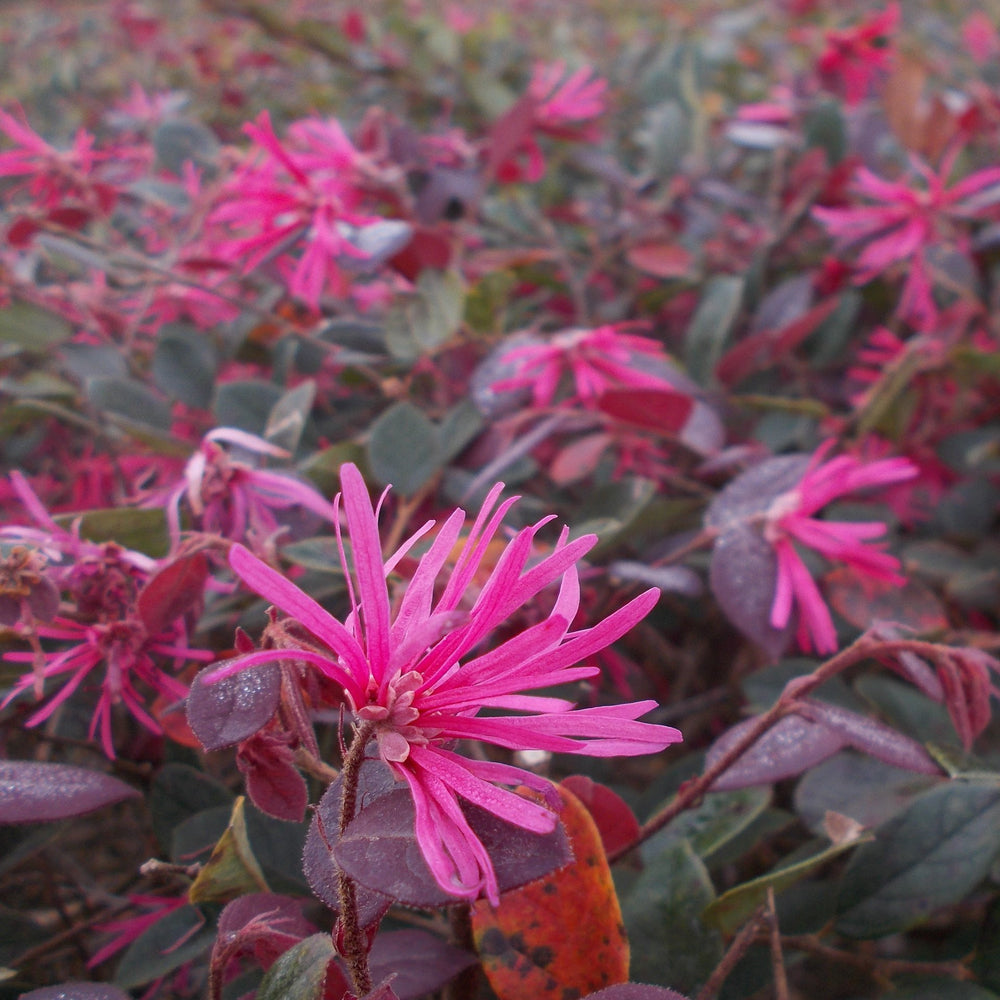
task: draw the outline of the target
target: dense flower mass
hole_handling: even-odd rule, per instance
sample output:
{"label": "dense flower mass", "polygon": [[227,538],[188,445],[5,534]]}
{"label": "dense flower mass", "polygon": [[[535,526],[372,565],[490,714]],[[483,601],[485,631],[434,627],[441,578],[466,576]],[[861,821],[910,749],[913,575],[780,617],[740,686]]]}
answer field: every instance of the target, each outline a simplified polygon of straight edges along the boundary
{"label": "dense flower mass", "polygon": [[[682,738],[676,729],[636,721],[656,705],[653,701],[578,709],[563,698],[519,693],[591,678],[600,671],[594,666],[574,666],[621,637],[651,610],[659,593],[651,588],[592,627],[571,630],[581,602],[577,563],[597,539],[588,535],[570,541],[564,530],[550,553],[530,565],[535,537],[549,517],[516,533],[484,580],[484,560],[514,499],[499,502],[501,485],[491,490],[471,529],[463,538],[464,512],[457,509],[441,526],[405,587],[391,595],[385,579],[432,525],[426,525],[383,562],[376,515],[359,471],[350,464],[341,467],[342,503],[349,533],[351,557],[341,556],[351,588],[352,611],[342,624],[300,589],[238,545],[229,558],[234,571],[254,590],[303,625],[329,652],[295,643],[294,658],[313,664],[342,686],[356,721],[373,723],[380,757],[411,790],[416,810],[416,836],[429,867],[444,890],[469,899],[483,892],[494,902],[499,893],[491,861],[460,811],[460,797],[528,830],[551,831],[556,817],[548,809],[497,786],[521,783],[544,789],[538,778],[508,764],[465,758],[451,749],[455,739],[476,739],[509,749],[534,749],[601,756],[644,754],[657,751]],[[495,646],[483,649],[482,642],[510,616],[557,582],[559,589],[545,618]],[[289,658],[290,646],[264,650],[236,658],[214,674],[219,679],[256,664]],[[517,713],[480,716],[481,709]]]}

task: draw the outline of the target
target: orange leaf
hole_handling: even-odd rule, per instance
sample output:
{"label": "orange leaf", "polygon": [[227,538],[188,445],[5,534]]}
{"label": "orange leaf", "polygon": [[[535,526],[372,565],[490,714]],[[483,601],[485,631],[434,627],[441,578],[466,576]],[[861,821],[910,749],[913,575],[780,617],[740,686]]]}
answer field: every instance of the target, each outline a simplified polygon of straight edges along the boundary
{"label": "orange leaf", "polygon": [[573,850],[574,862],[549,876],[503,894],[496,910],[482,900],[473,905],[472,920],[475,941],[487,979],[500,1000],[563,1000],[568,996],[583,996],[628,979],[629,953],[621,912],[597,827],[584,805],[567,789],[557,786],[562,805],[560,816]]}

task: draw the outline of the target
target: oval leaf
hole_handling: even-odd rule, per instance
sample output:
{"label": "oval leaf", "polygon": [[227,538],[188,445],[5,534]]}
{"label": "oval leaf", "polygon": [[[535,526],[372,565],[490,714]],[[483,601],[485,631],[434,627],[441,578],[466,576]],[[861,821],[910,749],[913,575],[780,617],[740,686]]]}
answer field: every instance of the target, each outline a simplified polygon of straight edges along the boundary
{"label": "oval leaf", "polygon": [[774,598],[777,576],[777,559],[774,551],[759,531],[741,522],[730,527],[719,536],[712,551],[709,572],[710,588],[726,617],[748,638],[759,646],[772,660],[776,660],[787,646],[793,631],[793,619],[781,630],[770,625],[770,614]]}
{"label": "oval leaf", "polygon": [[194,408],[203,409],[210,405],[214,388],[214,379],[218,364],[217,356],[211,341],[204,332],[182,324],[166,324],[160,330],[152,358],[151,371],[154,382],[167,395]]}
{"label": "oval leaf", "polygon": [[615,985],[588,995],[582,1000],[687,1000],[687,998],[673,990],[652,985],[635,983],[624,983]]}
{"label": "oval leaf", "polygon": [[486,975],[499,1000],[516,1000],[527,995],[541,1000],[557,1000],[628,979],[629,950],[622,923],[621,912],[599,830],[583,803],[563,785],[556,788],[563,803],[559,814],[573,850],[573,863],[537,881],[504,893],[496,910],[482,899],[472,907],[473,933]]}
{"label": "oval leaf", "polygon": [[[605,852],[609,855],[634,843],[639,834],[639,823],[632,810],[622,798],[610,788],[583,775],[573,775],[564,779],[560,784],[562,788],[570,791],[586,808],[598,829]],[[575,843],[573,843],[574,857],[579,858],[580,854]]]}
{"label": "oval leaf", "polygon": [[998,851],[996,831],[1000,822],[1000,785],[993,781],[956,780],[923,793],[907,809],[880,828],[876,839],[859,850],[844,873],[840,888],[836,929],[841,933],[856,938],[871,938],[904,930],[922,921],[940,907],[958,902],[988,874]]}
{"label": "oval leaf", "polygon": [[697,993],[721,960],[723,951],[720,933],[705,924],[701,915],[715,897],[713,886],[703,864],[686,841],[682,840],[671,845],[648,864],[621,903],[632,951],[631,976],[650,984],[678,986],[686,992]]}
{"label": "oval leaf", "polygon": [[437,433],[434,426],[418,408],[405,401],[396,404],[382,414],[372,427],[368,447],[369,464],[376,478],[383,484],[390,484],[404,496],[412,496],[439,470],[441,458]]}
{"label": "oval leaf", "polygon": [[111,804],[140,796],[138,790],[110,775],[65,764],[27,761],[0,761],[0,823],[13,824],[58,820],[82,815]]}
{"label": "oval leaf", "polygon": [[175,559],[157,572],[144,586],[137,599],[137,610],[150,635],[156,635],[166,630],[169,625],[201,602],[203,589],[209,570],[207,559],[203,553],[199,552]]}
{"label": "oval leaf", "polygon": [[412,1000],[435,992],[459,973],[477,963],[477,957],[471,953],[448,944],[436,935],[422,930],[410,929],[378,934],[369,954],[371,976],[377,982],[392,977],[392,988],[399,1000]]}
{"label": "oval leaf", "polygon": [[213,751],[237,744],[260,730],[274,715],[280,701],[281,672],[277,664],[265,664],[245,670],[214,683],[206,683],[203,677],[219,668],[216,664],[200,671],[192,683],[187,700],[187,714],[189,725],[206,750]]}
{"label": "oval leaf", "polygon": [[[430,908],[454,903],[454,897],[438,885],[424,859],[414,834],[415,814],[409,790],[397,788],[378,799],[358,813],[334,848],[334,857],[347,873],[361,885],[391,897],[406,905]],[[570,854],[565,834],[559,826],[549,835],[536,835],[508,823],[470,803],[464,802],[460,804],[471,827],[491,858],[501,891],[521,885],[567,863]]]}
{"label": "oval leaf", "polygon": [[318,1000],[323,996],[328,967],[336,954],[330,934],[315,934],[298,943],[287,951],[273,964],[256,990],[256,1000]]}
{"label": "oval leaf", "polygon": [[[849,743],[848,737],[798,715],[789,715],[781,719],[736,760],[712,785],[713,791],[729,790],[770,783],[797,775],[828,758]],[[753,717],[730,729],[711,746],[706,757],[706,767],[710,767],[729,750],[758,719]]]}

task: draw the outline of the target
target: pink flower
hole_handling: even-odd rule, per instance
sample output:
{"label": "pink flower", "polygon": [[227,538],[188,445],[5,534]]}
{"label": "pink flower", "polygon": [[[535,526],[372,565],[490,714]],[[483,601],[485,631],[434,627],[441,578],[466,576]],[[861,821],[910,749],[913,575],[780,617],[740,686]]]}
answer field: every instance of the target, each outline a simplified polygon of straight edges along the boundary
{"label": "pink flower", "polygon": [[[36,726],[48,719],[81,685],[92,673],[103,670],[100,680],[100,691],[89,729],[90,739],[98,737],[108,758],[115,758],[111,726],[114,705],[122,703],[141,724],[154,733],[162,733],[162,727],[144,708],[148,690],[175,703],[187,696],[188,686],[159,667],[159,658],[171,659],[176,670],[188,659],[212,660],[213,653],[188,648],[180,623],[175,623],[164,633],[151,637],[137,615],[125,619],[84,624],[57,616],[51,625],[35,624],[35,636],[71,645],[44,654],[40,672],[42,679],[61,678],[62,686],[56,695],[27,719],[26,726]],[[20,677],[0,706],[5,707],[18,696],[35,685],[36,671],[30,671]],[[3,654],[7,662],[36,664],[36,651],[14,651]]]}
{"label": "pink flower", "polygon": [[535,112],[535,121],[539,129],[552,135],[577,138],[583,137],[579,124],[598,118],[605,110],[605,97],[607,82],[594,74],[592,67],[584,65],[564,79],[565,65],[561,60],[548,65],[540,64],[536,66],[528,87],[528,93],[539,102]]}
{"label": "pink flower", "polygon": [[[491,861],[458,806],[461,797],[524,829],[549,833],[557,821],[550,809],[497,786],[521,783],[546,792],[548,783],[511,765],[462,757],[450,747],[456,739],[480,740],[509,749],[534,749],[599,756],[634,755],[658,751],[681,738],[675,729],[636,721],[656,705],[653,701],[579,709],[560,697],[518,693],[573,682],[600,673],[594,666],[572,666],[606,648],[640,621],[656,603],[658,591],[650,589],[593,627],[570,630],[581,600],[576,563],[595,543],[594,535],[569,541],[565,529],[550,553],[527,568],[535,536],[550,517],[517,532],[489,571],[485,565],[502,520],[517,498],[497,504],[503,484],[494,487],[463,542],[464,511],[453,511],[417,563],[407,586],[391,595],[385,579],[434,524],[428,523],[383,562],[376,514],[356,466],[341,467],[342,502],[351,544],[351,559],[341,550],[353,609],[342,624],[293,584],[238,545],[230,551],[231,567],[251,588],[298,621],[329,652],[320,652],[313,642],[299,644],[282,628],[283,647],[241,655],[213,674],[217,680],[259,663],[291,658],[312,664],[341,686],[356,722],[372,724],[381,759],[410,787],[415,807],[415,835],[429,868],[444,891],[471,900],[483,892],[496,903],[499,888]],[[559,587],[547,617],[494,646],[483,642],[513,614],[558,581]],[[482,709],[518,714],[478,715]]]}
{"label": "pink flower", "polygon": [[[545,173],[545,161],[532,130],[565,140],[594,141],[598,135],[594,122],[605,110],[606,80],[593,75],[591,66],[583,66],[564,79],[565,63],[558,61],[551,64],[538,64],[535,68],[525,95],[499,122],[509,124],[518,138],[495,165],[497,178],[502,182],[537,182]],[[512,124],[508,117],[512,115],[517,124]],[[496,131],[505,133],[509,130],[504,127]],[[500,144],[511,142],[506,136]]]}
{"label": "pink flower", "polygon": [[677,388],[668,378],[670,363],[661,344],[649,338],[621,332],[624,323],[588,329],[573,329],[555,335],[546,342],[533,341],[514,347],[500,357],[500,365],[515,368],[514,374],[495,381],[490,387],[492,394],[530,389],[534,406],[544,408],[553,404],[559,391],[571,383],[573,391],[565,401],[594,409],[601,394],[610,388],[648,388],[669,391]]}
{"label": "pink flower", "polygon": [[[103,924],[96,925],[95,930],[107,933],[114,933],[114,937],[90,957],[87,963],[88,968],[96,967],[127,947],[155,924],[188,903],[186,895],[174,897],[137,894],[130,894],[128,898],[132,906],[148,908],[148,912]],[[195,926],[172,947],[178,947],[198,930],[200,926]]]}
{"label": "pink flower", "polygon": [[[257,436],[235,428],[217,428],[205,435],[199,450],[187,461],[182,481],[167,496],[167,513],[171,536],[176,540],[180,535],[180,502],[185,500],[201,531],[248,543],[262,552],[284,528],[277,514],[299,506],[329,521],[337,519],[335,509],[314,487],[286,473],[257,468],[249,459],[252,455],[290,458],[287,451]],[[247,454],[245,459],[235,457],[222,445],[228,445]]]}
{"label": "pink flower", "polygon": [[858,104],[866,95],[878,72],[886,67],[891,57],[890,38],[898,26],[901,12],[899,3],[893,2],[884,10],[847,29],[826,32],[825,47],[818,60],[818,72],[843,90],[846,102],[850,105]]}
{"label": "pink flower", "polygon": [[290,126],[285,144],[275,134],[266,111],[244,129],[257,146],[228,186],[210,221],[228,226],[234,235],[217,249],[230,261],[240,261],[247,272],[273,260],[287,282],[290,292],[316,309],[324,293],[345,294],[348,284],[339,262],[346,258],[366,258],[366,254],[353,245],[345,234],[345,227],[367,224],[378,218],[361,211],[363,158],[335,120],[303,119]]}
{"label": "pink flower", "polygon": [[853,190],[873,204],[843,208],[814,207],[813,215],[837,241],[840,250],[864,244],[856,263],[855,281],[860,284],[867,283],[896,265],[905,265],[907,275],[898,309],[902,317],[923,328],[933,325],[938,313],[932,294],[932,288],[925,254],[934,244],[947,243],[964,255],[968,254],[968,229],[972,223],[1000,198],[1000,167],[983,168],[948,188],[947,180],[959,152],[956,146],[943,159],[937,173],[917,157],[911,157],[912,169],[924,182],[923,187],[913,187],[902,181],[888,181],[863,167],[858,169],[853,180]]}
{"label": "pink flower", "polygon": [[876,580],[902,585],[906,580],[898,573],[899,561],[878,547],[864,544],[885,534],[886,526],[883,522],[856,522],[821,520],[813,516],[833,500],[869,488],[890,485],[913,479],[919,472],[908,459],[899,458],[879,460],[866,464],[851,456],[841,455],[827,462],[823,461],[833,444],[832,439],[816,450],[797,486],[775,498],[765,516],[765,536],[777,555],[777,582],[770,615],[770,625],[781,630],[789,621],[794,603],[799,611],[798,641],[802,648],[823,654],[837,651],[837,639],[830,613],[813,578],[796,549],[796,543],[812,549],[828,559],[844,563],[856,572]]}
{"label": "pink flower", "polygon": [[[78,521],[69,531],[57,525],[21,473],[11,473],[11,486],[37,526],[8,525],[0,528],[0,542],[15,548],[0,564],[0,609],[9,625],[13,616],[9,600],[24,591],[19,631],[31,645],[30,650],[3,653],[6,662],[29,664],[34,668],[20,677],[1,704],[3,708],[28,689],[42,699],[45,681],[58,678],[63,685],[57,693],[27,719],[28,727],[42,723],[93,674],[100,672],[100,691],[90,726],[90,736],[98,736],[108,757],[115,757],[111,730],[114,706],[122,703],[143,726],[159,734],[163,728],[143,707],[150,691],[176,702],[186,697],[188,687],[162,668],[162,660],[169,659],[174,674],[189,660],[211,661],[213,653],[188,647],[186,626],[179,610],[176,619],[149,627],[139,602],[142,590],[159,566],[154,559],[111,542],[97,543],[80,538]],[[41,639],[57,641],[61,647],[51,651],[42,650]],[[22,567],[21,551],[32,551],[35,559]],[[32,569],[45,575],[37,583],[30,578]],[[191,595],[192,606],[200,595]]]}

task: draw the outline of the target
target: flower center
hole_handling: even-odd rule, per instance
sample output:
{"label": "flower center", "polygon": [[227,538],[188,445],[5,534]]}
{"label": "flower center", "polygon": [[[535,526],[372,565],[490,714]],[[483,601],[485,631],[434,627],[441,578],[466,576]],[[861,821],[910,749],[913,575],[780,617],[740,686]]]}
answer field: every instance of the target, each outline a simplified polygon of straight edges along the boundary
{"label": "flower center", "polygon": [[427,739],[419,727],[412,725],[420,716],[420,711],[412,705],[417,692],[423,683],[423,676],[414,670],[394,677],[389,684],[383,699],[378,701],[378,688],[372,683],[369,687],[369,703],[359,708],[355,714],[360,720],[375,722],[380,755],[385,761],[400,763],[408,758],[410,743],[426,743]]}

